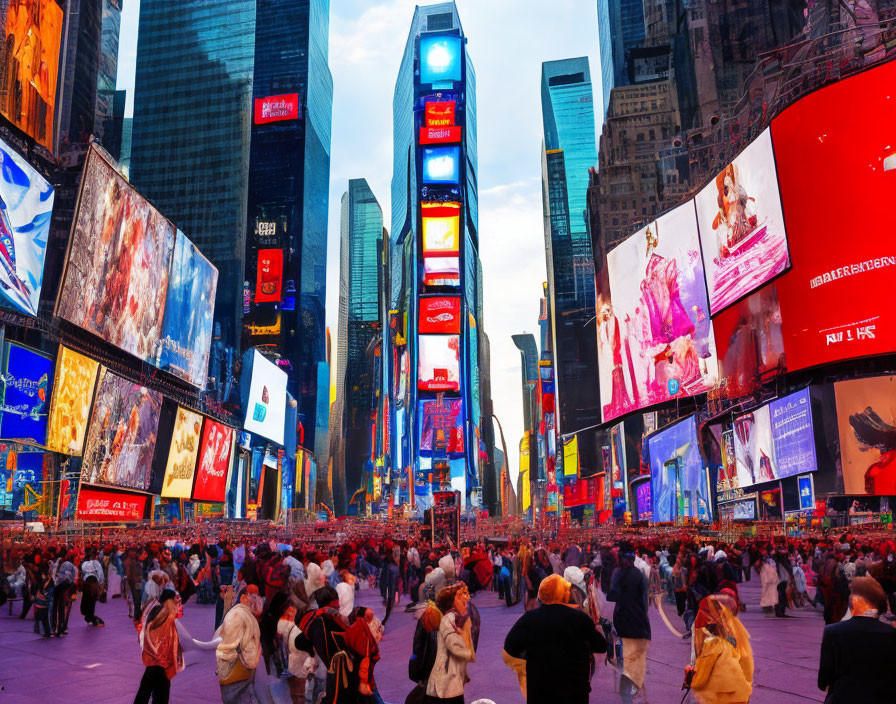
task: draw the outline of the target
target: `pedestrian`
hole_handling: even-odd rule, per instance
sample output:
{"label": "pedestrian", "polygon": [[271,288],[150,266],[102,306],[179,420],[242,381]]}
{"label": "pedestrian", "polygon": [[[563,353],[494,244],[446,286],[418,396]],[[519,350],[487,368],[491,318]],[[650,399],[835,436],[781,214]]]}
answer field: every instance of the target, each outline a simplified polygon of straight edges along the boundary
{"label": "pedestrian", "polygon": [[407,702],[421,702],[425,700],[428,681],[434,665],[438,649],[438,632],[443,614],[431,603],[418,610],[417,621],[412,646],[412,652],[408,666],[409,679],[417,684],[407,698]]}
{"label": "pedestrian", "polygon": [[102,565],[92,550],[91,550],[86,553],[85,558],[81,566],[82,584],[82,591],[81,612],[87,624],[102,628],[105,624],[103,620],[95,614],[96,604],[99,600],[104,588],[105,580]]}
{"label": "pedestrian", "polygon": [[263,601],[257,592],[257,585],[243,590],[237,604],[227,612],[221,625],[215,632],[215,636],[222,639],[216,649],[217,671],[223,704],[259,704],[254,690],[256,669],[261,656],[260,633],[258,621],[263,611]]}
{"label": "pedestrian", "polygon": [[[590,681],[594,671],[594,654],[607,652],[607,642],[587,613],[569,606],[572,584],[558,575],[551,575],[541,582],[538,597],[541,605],[523,614],[507,634],[504,644],[504,661],[520,675],[521,688],[528,704],[587,704],[591,690]],[[575,567],[568,567],[567,572],[574,570],[582,571]]]}
{"label": "pedestrian", "polygon": [[285,672],[292,704],[304,704],[306,680],[305,671],[305,662],[309,656],[307,652],[298,648],[296,642],[303,633],[295,622],[296,614],[296,607],[286,601],[276,627],[277,636],[276,640],[278,657]]}
{"label": "pedestrian", "polygon": [[169,589],[162,592],[158,601],[154,601],[143,616],[140,637],[142,648],[142,661],[145,666],[145,670],[133,704],[148,704],[151,698],[153,704],[168,704],[170,692],[170,683],[174,676],[184,668],[183,654],[175,624],[181,606],[179,597],[175,591]]}
{"label": "pedestrian", "polygon": [[621,699],[624,704],[632,704],[635,693],[643,688],[646,669],[646,654],[651,635],[648,613],[648,581],[643,572],[635,566],[635,554],[630,544],[622,543],[620,548],[617,567],[612,576],[607,601],[615,602],[613,617],[613,627],[622,641],[623,659],[620,680],[620,691]]}
{"label": "pedestrian", "polygon": [[43,564],[42,568],[38,571],[33,590],[33,598],[35,625],[36,631],[41,624],[44,630],[43,637],[50,638],[52,634],[49,620],[50,604],[50,598],[53,587],[53,582],[47,567]]}
{"label": "pedestrian", "polygon": [[309,612],[302,618],[300,626],[313,644],[314,650],[326,669],[326,704],[346,704],[354,701],[354,694],[357,690],[357,674],[354,670],[350,657],[346,651],[345,635],[348,625],[339,612],[340,605],[337,591],[326,584],[313,594],[313,598],[320,607],[314,611]]}
{"label": "pedestrian", "polygon": [[379,694],[374,677],[374,667],[380,659],[379,644],[381,637],[381,631],[377,629],[373,611],[362,606],[353,610],[351,617],[351,623],[345,634],[345,642],[348,650],[353,657],[358,679],[358,695],[356,700],[358,704],[382,704],[382,699]]}
{"label": "pedestrian", "polygon": [[74,553],[70,552],[67,556],[63,557],[54,577],[53,614],[52,621],[54,625],[56,637],[60,637],[68,633],[68,622],[70,615],[72,603],[72,598],[75,593],[78,576],[78,571],[74,563]]}
{"label": "pedestrian", "polygon": [[739,599],[733,590],[723,589],[721,594],[707,596],[701,601],[693,632],[694,656],[694,674],[690,684],[698,704],[746,704],[751,697],[754,668],[754,664],[749,634],[738,618]]}
{"label": "pedestrian", "polygon": [[772,611],[773,607],[777,612],[779,597],[777,589],[778,581],[778,573],[776,564],[773,559],[763,552],[755,564],[755,568],[761,583],[761,590],[760,606],[767,617],[772,617]]}
{"label": "pedestrian", "polygon": [[476,662],[468,608],[470,600],[468,589],[462,581],[440,590],[436,600],[436,606],[443,614],[438,632],[438,644],[436,658],[428,682],[426,691],[428,704],[436,704],[443,702],[450,704],[463,704],[464,685],[468,681],[467,666],[470,662]]}

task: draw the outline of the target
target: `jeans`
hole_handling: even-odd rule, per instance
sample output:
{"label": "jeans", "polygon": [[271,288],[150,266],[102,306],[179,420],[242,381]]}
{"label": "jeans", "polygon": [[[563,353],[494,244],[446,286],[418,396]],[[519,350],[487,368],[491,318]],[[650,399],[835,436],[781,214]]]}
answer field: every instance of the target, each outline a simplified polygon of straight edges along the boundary
{"label": "jeans", "polygon": [[133,704],[147,704],[152,699],[153,704],[168,704],[170,692],[170,682],[163,667],[158,666],[147,666],[141,680],[139,688]]}
{"label": "jeans", "polygon": [[95,577],[91,576],[84,583],[81,606],[81,611],[86,623],[94,625],[101,625],[104,621],[95,615],[95,607],[101,590],[101,586]]}
{"label": "jeans", "polygon": [[75,588],[70,582],[63,582],[56,586],[54,590],[54,596],[52,604],[53,613],[52,622],[56,633],[61,634],[67,631],[72,602],[71,598]]}
{"label": "jeans", "polygon": [[51,630],[49,620],[49,607],[35,607],[34,614],[35,615],[36,627],[42,625],[44,629],[44,635],[48,637],[51,635]]}

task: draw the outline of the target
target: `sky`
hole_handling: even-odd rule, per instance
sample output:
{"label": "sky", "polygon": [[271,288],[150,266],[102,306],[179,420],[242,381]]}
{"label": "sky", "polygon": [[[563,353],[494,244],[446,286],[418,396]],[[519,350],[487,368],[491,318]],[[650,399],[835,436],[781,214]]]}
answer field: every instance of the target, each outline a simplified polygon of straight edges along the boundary
{"label": "sky", "polygon": [[[539,339],[538,316],[545,266],[540,153],[542,137],[540,78],[541,62],[588,55],[593,83],[599,76],[596,0],[456,0],[477,77],[479,221],[480,251],[484,280],[484,328],[490,339],[492,392],[496,415],[503,426],[509,456],[508,466],[514,487],[518,471],[518,447],[523,430],[520,355],[510,335],[529,332]],[[331,0],[329,59],[334,84],[328,239],[327,318],[331,331],[335,358],[338,311],[340,203],[349,179],[365,177],[383,210],[385,227],[389,228],[392,160],[392,103],[395,81],[416,4],[413,0]],[[120,45],[118,87],[128,89],[128,112],[131,104],[140,0],[124,0]],[[601,115],[599,90],[594,89],[595,116]]]}

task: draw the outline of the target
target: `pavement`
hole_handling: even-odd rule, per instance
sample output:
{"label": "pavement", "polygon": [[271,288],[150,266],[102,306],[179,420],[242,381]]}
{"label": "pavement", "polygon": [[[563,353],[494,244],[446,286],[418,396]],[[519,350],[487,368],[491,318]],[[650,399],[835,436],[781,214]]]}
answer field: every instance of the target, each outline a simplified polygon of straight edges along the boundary
{"label": "pavement", "polygon": [[[64,699],[66,703],[131,704],[143,671],[136,634],[122,599],[110,599],[107,604],[98,604],[98,613],[107,623],[101,630],[85,624],[75,603],[67,637],[44,639],[33,633],[33,620],[19,620],[20,604],[16,602],[12,618],[4,605],[0,611],[0,704],[34,704]],[[741,597],[749,606],[741,619],[751,635],[755,664],[753,704],[775,704],[823,701],[823,693],[816,688],[816,677],[823,620],[821,614],[808,607],[794,612],[794,619],[766,618],[759,608],[759,584],[756,578],[741,585]],[[491,591],[473,597],[483,617],[477,659],[469,666],[466,702],[488,697],[497,704],[524,704],[515,675],[502,663],[501,654],[505,634],[522,613],[522,604],[508,609]],[[680,687],[689,655],[689,643],[672,635],[653,606],[650,612],[653,639],[649,648],[644,701],[654,704],[678,704],[682,698]],[[413,686],[406,673],[416,621],[399,606],[388,621],[375,676],[383,699],[389,704],[402,704]],[[187,650],[187,668],[172,681],[171,702],[178,704],[220,701],[213,651]],[[213,634],[214,607],[190,603],[186,605],[182,622],[196,640],[210,640]],[[616,702],[613,671],[601,656],[592,684],[591,702]],[[356,604],[372,607],[381,618],[384,610],[377,591],[356,592]],[[672,605],[664,609],[675,628],[685,630]],[[263,675],[263,665],[258,675],[258,689],[263,692],[274,680]],[[275,686],[267,701],[282,702],[282,691]]]}

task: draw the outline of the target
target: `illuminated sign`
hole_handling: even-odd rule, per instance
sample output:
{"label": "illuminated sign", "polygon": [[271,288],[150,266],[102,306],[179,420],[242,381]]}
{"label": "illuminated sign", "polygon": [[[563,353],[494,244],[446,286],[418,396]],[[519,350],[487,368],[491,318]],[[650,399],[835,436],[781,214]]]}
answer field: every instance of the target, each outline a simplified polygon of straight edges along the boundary
{"label": "illuminated sign", "polygon": [[426,256],[424,259],[424,281],[426,285],[459,286],[459,257]]}
{"label": "illuminated sign", "polygon": [[423,175],[422,180],[424,184],[458,184],[460,175],[460,148],[456,146],[448,147],[431,147],[423,149],[422,166]]}
{"label": "illuminated sign", "polygon": [[78,492],[77,511],[77,520],[99,522],[132,521],[143,520],[149,496],[110,491],[104,491],[82,486]]}
{"label": "illuminated sign", "polygon": [[455,125],[455,119],[456,101],[440,101],[426,102],[424,117],[426,127],[446,127]]}
{"label": "illuminated sign", "polygon": [[455,203],[421,203],[423,247],[425,257],[432,255],[439,257],[459,255],[459,225],[460,203]]}
{"label": "illuminated sign", "polygon": [[263,124],[280,121],[299,119],[299,95],[294,93],[260,98],[255,100],[254,124]]}
{"label": "illuminated sign", "polygon": [[426,84],[448,81],[456,82],[461,80],[461,63],[462,41],[460,37],[454,36],[422,36],[420,42],[420,82]]}
{"label": "illuminated sign", "polygon": [[419,135],[419,144],[423,145],[441,143],[459,143],[461,140],[461,127],[457,126],[448,126],[444,127],[421,127]]}
{"label": "illuminated sign", "polygon": [[264,249],[258,251],[258,261],[255,303],[264,302],[279,302],[281,298],[281,289],[283,258],[283,252],[279,249]]}
{"label": "illuminated sign", "polygon": [[460,334],[460,324],[461,306],[459,297],[440,297],[433,297],[421,298],[419,302],[419,321],[418,332],[422,334],[434,333],[439,334]]}

